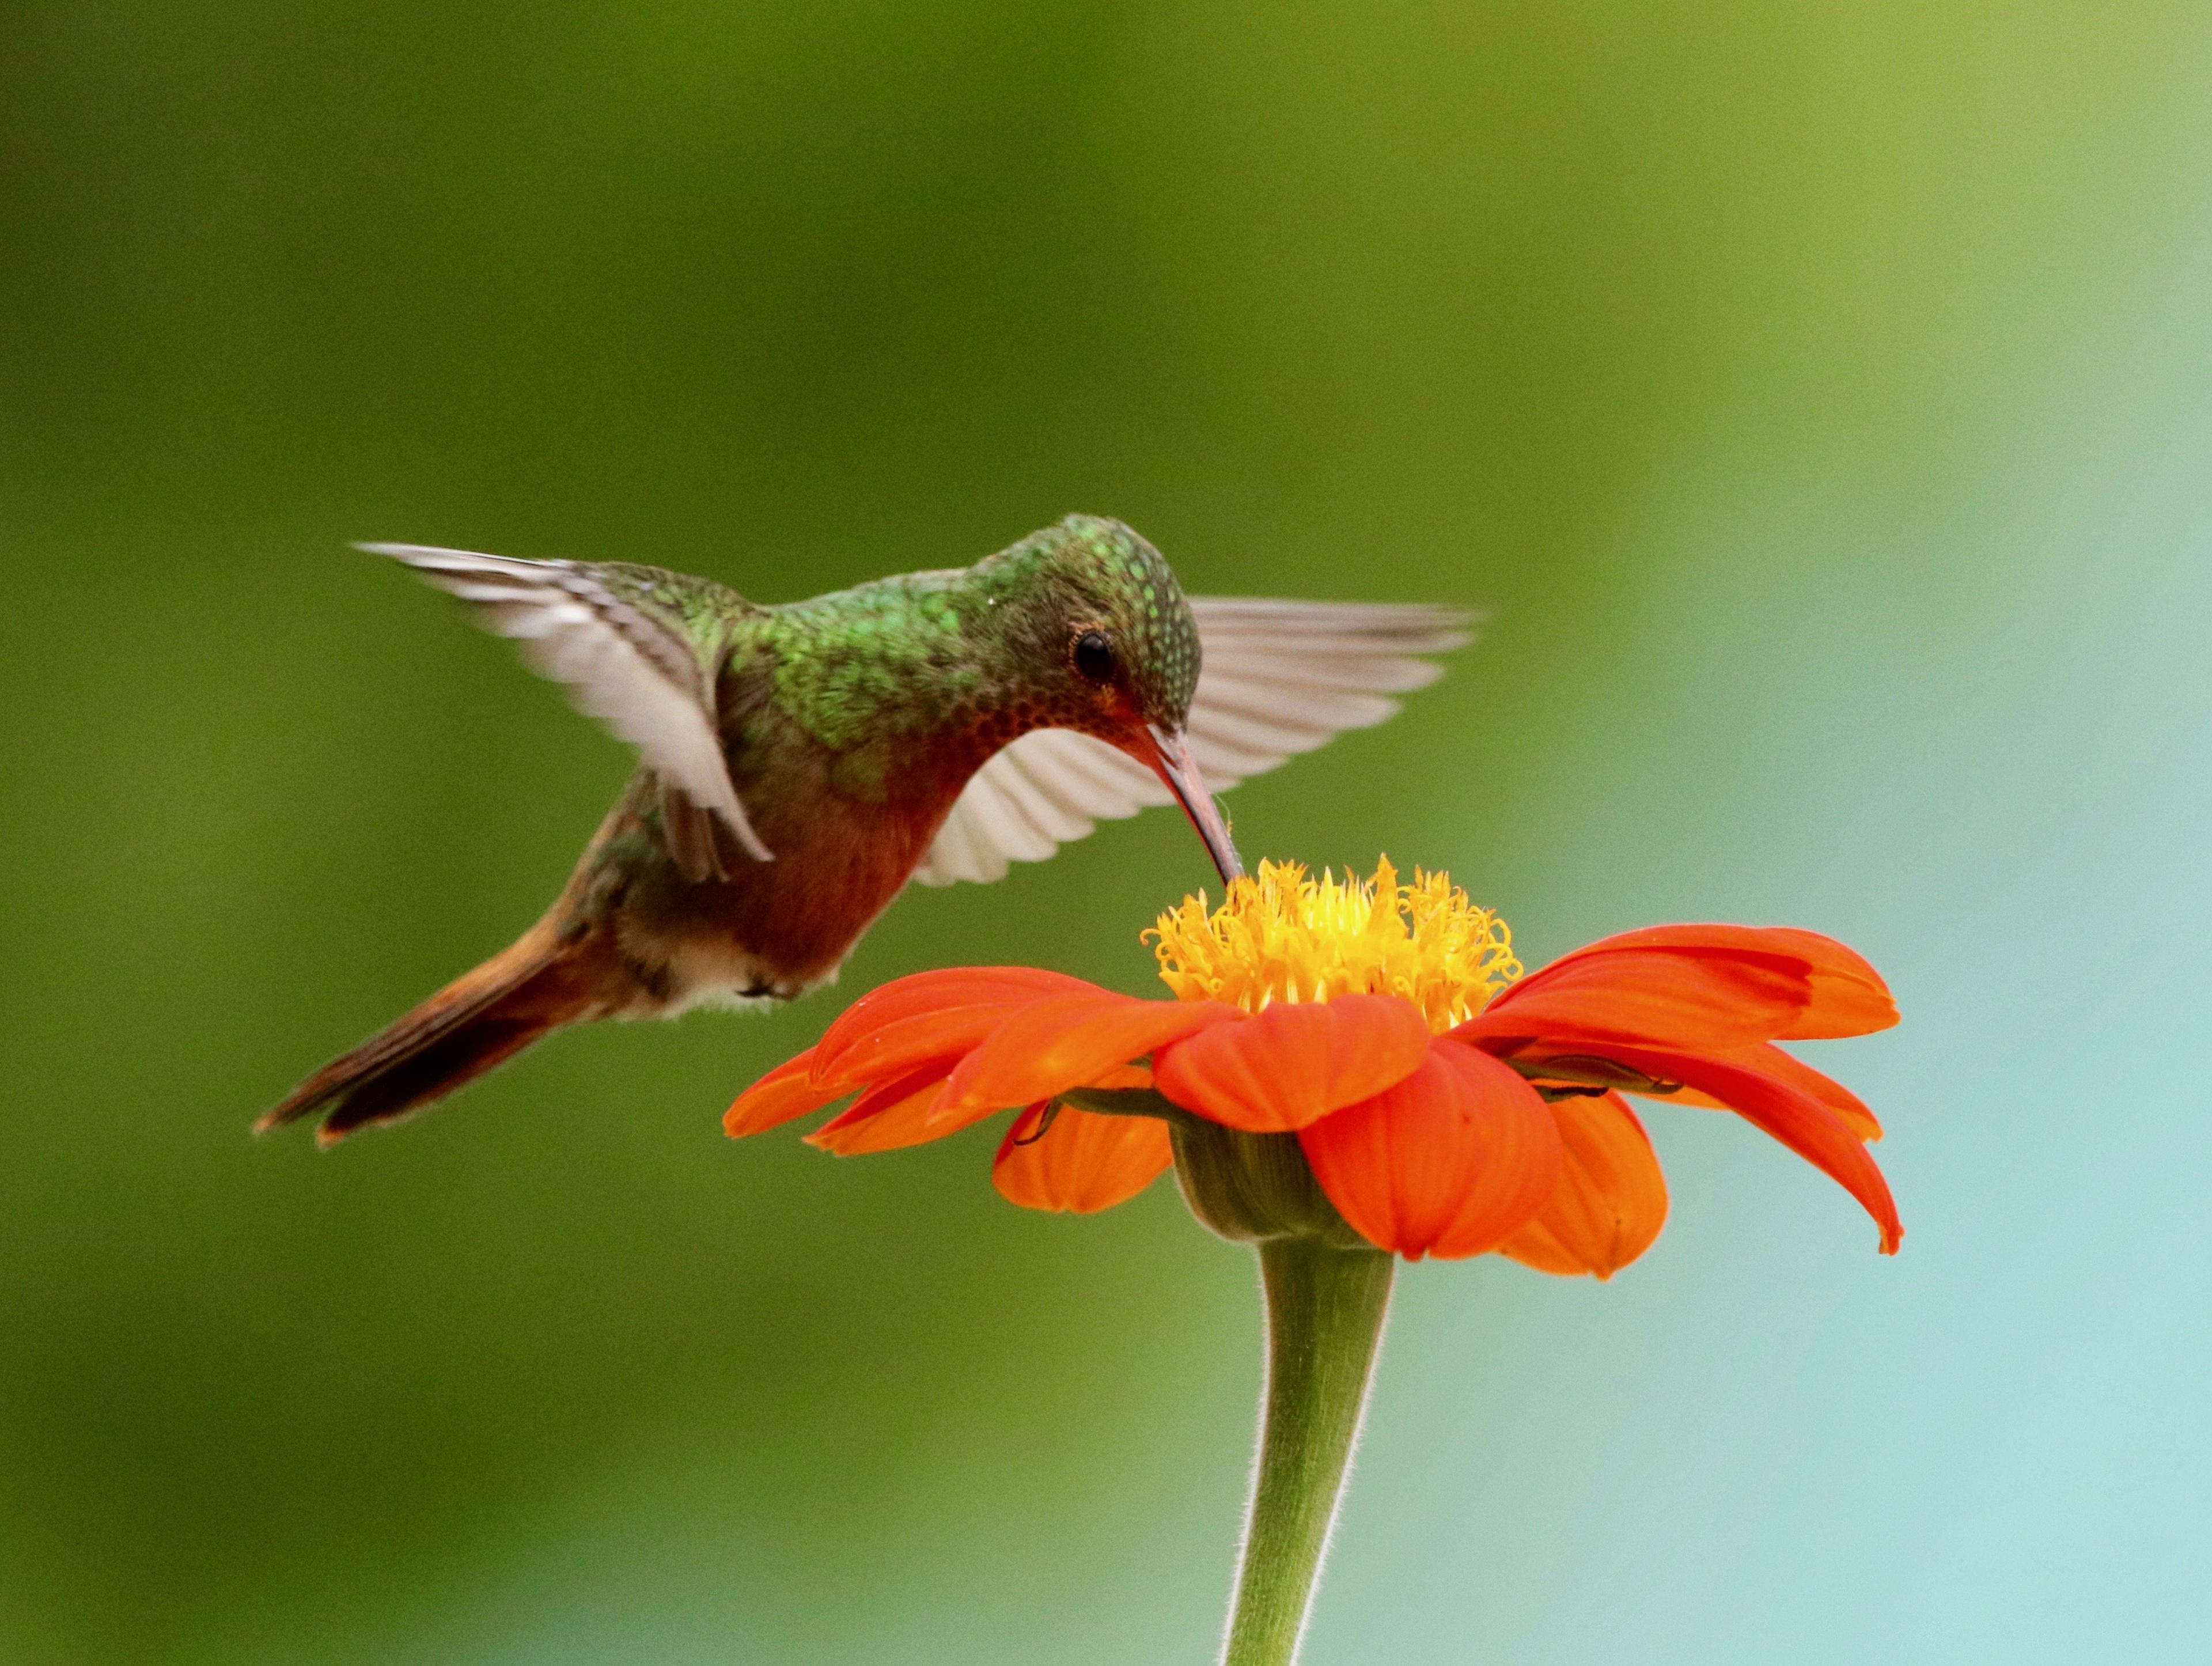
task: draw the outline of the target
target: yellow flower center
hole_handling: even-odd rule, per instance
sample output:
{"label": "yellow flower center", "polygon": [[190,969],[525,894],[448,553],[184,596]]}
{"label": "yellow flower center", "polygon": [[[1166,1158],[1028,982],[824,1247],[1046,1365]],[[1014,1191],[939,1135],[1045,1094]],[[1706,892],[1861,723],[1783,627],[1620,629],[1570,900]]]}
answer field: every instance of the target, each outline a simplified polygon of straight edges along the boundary
{"label": "yellow flower center", "polygon": [[1223,905],[1209,913],[1203,891],[1164,914],[1145,936],[1155,944],[1163,980],[1181,1000],[1222,1000],[1255,1013],[1273,1001],[1315,1001],[1349,994],[1384,994],[1405,998],[1420,1009],[1432,1031],[1440,1033],[1473,1016],[1522,974],[1506,926],[1490,910],[1476,906],[1446,875],[1416,870],[1413,884],[1402,885],[1386,858],[1370,881],[1336,878],[1327,870],[1315,881],[1301,865],[1261,861],[1257,876],[1234,880]]}

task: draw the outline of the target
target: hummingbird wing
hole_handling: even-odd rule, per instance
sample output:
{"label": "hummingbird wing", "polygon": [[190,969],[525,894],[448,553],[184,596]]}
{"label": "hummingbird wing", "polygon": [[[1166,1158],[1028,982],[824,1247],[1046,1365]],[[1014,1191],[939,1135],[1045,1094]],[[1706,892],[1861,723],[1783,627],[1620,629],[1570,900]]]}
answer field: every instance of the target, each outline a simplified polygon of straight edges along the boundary
{"label": "hummingbird wing", "polygon": [[[1477,616],[1453,607],[1193,597],[1188,600],[1201,637],[1202,669],[1186,725],[1190,749],[1210,788],[1220,791],[1322,745],[1341,731],[1379,723],[1399,708],[1394,697],[1431,682],[1443,669],[1425,658],[1468,643]],[[1097,819],[1128,817],[1143,806],[1171,803],[1170,793],[1148,769],[1103,741],[1074,731],[1045,728],[1022,735],[996,754],[972,777],[914,876],[923,885],[997,880],[1013,860],[1038,860],[1091,831]]]}
{"label": "hummingbird wing", "polygon": [[[753,830],[729,776],[718,734],[710,669],[693,637],[635,593],[611,582],[610,570],[562,561],[532,561],[406,544],[363,544],[360,549],[403,561],[431,584],[471,604],[485,628],[517,641],[525,659],[540,673],[567,686],[578,708],[638,748],[646,763],[693,806],[720,818],[750,855],[766,862],[773,856]],[[696,846],[702,831],[694,819],[679,814],[670,819]]]}
{"label": "hummingbird wing", "polygon": [[1060,844],[1089,835],[1098,819],[1127,818],[1144,806],[1172,802],[1170,792],[1150,770],[1108,744],[1074,730],[1038,729],[1022,735],[991,757],[969,781],[912,878],[923,885],[946,885],[962,880],[989,882],[1003,878],[1012,860],[1035,861],[1049,857]]}

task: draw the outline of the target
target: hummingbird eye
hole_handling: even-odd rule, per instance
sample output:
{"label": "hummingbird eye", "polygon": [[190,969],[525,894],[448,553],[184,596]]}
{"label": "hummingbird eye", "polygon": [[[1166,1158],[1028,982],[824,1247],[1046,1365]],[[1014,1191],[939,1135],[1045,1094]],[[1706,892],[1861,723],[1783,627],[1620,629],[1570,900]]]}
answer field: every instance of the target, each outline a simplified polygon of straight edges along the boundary
{"label": "hummingbird eye", "polygon": [[1103,632],[1095,629],[1084,631],[1076,640],[1072,649],[1073,663],[1078,674],[1090,683],[1103,684],[1110,680],[1116,667],[1112,643]]}

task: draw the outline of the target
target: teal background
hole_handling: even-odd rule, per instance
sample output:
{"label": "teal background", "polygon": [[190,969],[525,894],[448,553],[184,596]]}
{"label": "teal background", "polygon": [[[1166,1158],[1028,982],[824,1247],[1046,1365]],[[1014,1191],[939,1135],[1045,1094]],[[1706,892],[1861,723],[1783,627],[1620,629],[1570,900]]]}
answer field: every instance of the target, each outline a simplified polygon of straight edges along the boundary
{"label": "teal background", "polygon": [[[1675,918],[1802,923],[1844,937],[1892,977],[1905,1025],[1818,1054],[1880,1110],[1909,1239],[1893,1262],[1838,1189],[1733,1118],[1655,1110],[1675,1213],[1653,1253],[1609,1286],[1557,1281],[1493,1259],[1407,1272],[1308,1661],[2050,1663],[2205,1658],[2212,1140],[2203,1086],[2212,807],[2212,12],[2191,4],[941,5],[79,3],[0,14],[0,1659],[28,1663],[1195,1662],[1208,1658],[1231,1568],[1259,1368],[1254,1274],[1162,1188],[1087,1221],[1014,1211],[988,1184],[992,1134],[853,1162],[716,1131],[721,1106],[838,1007],[568,1035],[428,1118],[330,1155],[244,1130],[295,1079],[510,937],[543,905],[626,771],[625,756],[434,596],[343,546],[362,537],[678,565],[781,600],[901,568],[965,562],[1075,508],[1130,519],[1200,591],[1465,601],[1492,611],[1484,640],[1398,720],[1230,795],[1249,854],[1442,866],[1509,918],[1531,964],[1601,933]],[[989,887],[908,896],[860,950],[840,995],[940,962],[1030,960],[1146,989],[1139,927],[1205,872],[1188,830],[1156,813]]]}

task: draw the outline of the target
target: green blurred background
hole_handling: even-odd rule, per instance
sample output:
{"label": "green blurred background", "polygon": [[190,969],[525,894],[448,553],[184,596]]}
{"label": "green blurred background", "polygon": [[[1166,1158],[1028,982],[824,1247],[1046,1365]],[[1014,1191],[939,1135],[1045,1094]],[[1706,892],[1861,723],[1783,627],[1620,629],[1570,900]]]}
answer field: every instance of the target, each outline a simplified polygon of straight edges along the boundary
{"label": "green blurred background", "polygon": [[[556,888],[628,760],[444,601],[343,546],[362,537],[670,563],[781,600],[902,568],[963,562],[1075,508],[1128,518],[1202,591],[1467,601],[1492,611],[1486,638],[1400,719],[1231,795],[1248,854],[1442,866],[1509,917],[1531,963],[1601,933],[1672,918],[1802,923],[1845,937],[1893,978],[1905,1025],[1821,1056],[1878,1106],[1911,1237],[1893,1262],[1842,1193],[1743,1124],[1690,1110],[1654,1112],[1676,1212],[1654,1253],[1610,1286],[1553,1280],[1496,1260],[1408,1271],[1308,1657],[1322,1663],[2183,1660],[2205,1655],[2212,1140],[2198,1070],[2212,915],[2212,14],[2200,4],[945,5],[22,3],[0,12],[0,1658],[28,1663],[1195,1662],[1208,1658],[1231,1568],[1260,1360],[1249,1262],[1191,1225],[1170,1187],[1087,1221],[1015,1211],[989,1189],[990,1134],[852,1163],[716,1130],[732,1093],[816,1035],[838,1004],[565,1036],[434,1116],[329,1155],[244,1129],[295,1079],[513,935]],[[1186,828],[1153,813],[990,887],[909,895],[860,950],[840,994],[941,962],[1024,959],[1146,989],[1138,927],[1206,871]]]}

